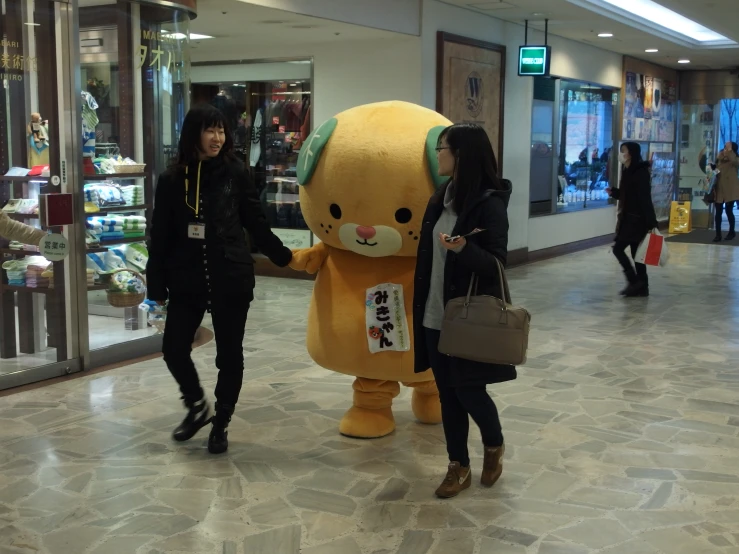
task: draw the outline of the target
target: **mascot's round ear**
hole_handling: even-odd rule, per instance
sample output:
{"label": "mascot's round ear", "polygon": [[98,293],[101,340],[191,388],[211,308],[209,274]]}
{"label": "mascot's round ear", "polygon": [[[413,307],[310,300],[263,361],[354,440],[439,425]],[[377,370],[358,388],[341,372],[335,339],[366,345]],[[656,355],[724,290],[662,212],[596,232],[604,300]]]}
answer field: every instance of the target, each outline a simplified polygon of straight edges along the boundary
{"label": "mascot's round ear", "polygon": [[449,180],[449,176],[440,176],[436,150],[440,134],[447,127],[443,126],[436,126],[429,130],[426,140],[426,159],[436,190]]}
{"label": "mascot's round ear", "polygon": [[303,186],[308,184],[316,168],[323,150],[337,126],[338,122],[337,118],[331,118],[323,123],[316,129],[312,132],[302,145],[297,164],[297,173],[298,183]]}

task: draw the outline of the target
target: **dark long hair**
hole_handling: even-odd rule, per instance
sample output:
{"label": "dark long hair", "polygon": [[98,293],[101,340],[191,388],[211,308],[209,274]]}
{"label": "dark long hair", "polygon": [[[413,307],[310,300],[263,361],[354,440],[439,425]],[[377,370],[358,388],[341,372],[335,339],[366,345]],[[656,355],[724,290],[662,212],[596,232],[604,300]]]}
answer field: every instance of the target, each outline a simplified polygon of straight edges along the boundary
{"label": "dark long hair", "polygon": [[450,126],[443,130],[439,137],[439,144],[444,138],[455,158],[455,167],[453,179],[455,190],[453,206],[456,213],[460,214],[487,189],[501,190],[502,186],[498,174],[498,164],[489,138],[485,130],[480,125],[469,123],[462,123]]}
{"label": "dark long hair", "polygon": [[208,104],[199,104],[191,109],[185,116],[179,141],[177,157],[172,160],[172,165],[183,167],[200,159],[202,132],[211,127],[222,127],[225,134],[225,142],[218,156],[228,158],[233,155],[233,141],[226,117],[216,108]]}
{"label": "dark long hair", "polygon": [[739,155],[739,145],[735,142],[732,141],[731,143],[734,154]]}
{"label": "dark long hair", "polygon": [[621,145],[621,147],[626,147],[631,157],[631,161],[630,168],[636,168],[636,166],[641,164],[645,160],[643,160],[641,151],[641,147],[638,143],[634,142],[626,142]]}

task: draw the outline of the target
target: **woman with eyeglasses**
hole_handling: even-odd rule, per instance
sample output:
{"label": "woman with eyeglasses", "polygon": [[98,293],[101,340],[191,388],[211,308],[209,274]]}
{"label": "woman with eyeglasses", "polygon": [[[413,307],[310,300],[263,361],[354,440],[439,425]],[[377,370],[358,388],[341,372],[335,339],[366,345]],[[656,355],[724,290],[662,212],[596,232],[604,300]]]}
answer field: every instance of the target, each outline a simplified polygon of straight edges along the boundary
{"label": "woman with eyeglasses", "polygon": [[428,204],[419,241],[414,298],[414,334],[415,372],[422,372],[431,367],[440,393],[443,426],[449,459],[447,473],[435,494],[441,498],[453,497],[471,486],[471,463],[468,448],[469,416],[481,430],[484,455],[480,480],[483,486],[490,487],[500,478],[505,447],[498,411],[485,386],[515,379],[517,375],[515,367],[481,363],[447,356],[438,351],[445,306],[449,300],[466,296],[473,277],[477,278],[477,294],[504,298],[500,283],[497,261],[505,265],[507,257],[508,223],[507,208],[512,188],[511,182],[498,177],[497,163],[489,137],[483,128],[475,124],[452,125],[441,132],[437,149],[438,175],[449,177],[449,181],[437,191]]}
{"label": "woman with eyeglasses", "polygon": [[[262,210],[256,189],[242,163],[234,156],[232,136],[224,115],[212,106],[202,105],[192,109],[185,117],[176,160],[159,178],[156,189],[147,274],[149,299],[163,304],[168,300],[167,320],[163,340],[164,360],[178,384],[188,413],[172,435],[176,441],[187,441],[212,420],[213,424],[208,443],[209,452],[216,454],[228,449],[227,430],[241,389],[244,368],[243,341],[247,316],[255,287],[254,264],[244,230],[248,230],[261,252],[279,267],[288,266],[293,254],[271,230]],[[211,313],[217,351],[216,366],[219,370],[215,393],[215,415],[210,412],[191,354],[191,345],[206,312]]]}

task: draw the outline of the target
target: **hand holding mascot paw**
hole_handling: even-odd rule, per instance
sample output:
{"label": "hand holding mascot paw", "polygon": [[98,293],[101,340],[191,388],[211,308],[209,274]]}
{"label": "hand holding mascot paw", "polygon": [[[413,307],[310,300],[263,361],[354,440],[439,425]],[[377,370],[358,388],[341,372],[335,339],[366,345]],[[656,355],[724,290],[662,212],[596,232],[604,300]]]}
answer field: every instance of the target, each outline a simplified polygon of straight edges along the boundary
{"label": "hand holding mascot paw", "polygon": [[304,271],[310,274],[314,274],[318,272],[324,260],[323,256],[314,248],[298,249],[294,249],[292,259],[288,266],[295,271]]}

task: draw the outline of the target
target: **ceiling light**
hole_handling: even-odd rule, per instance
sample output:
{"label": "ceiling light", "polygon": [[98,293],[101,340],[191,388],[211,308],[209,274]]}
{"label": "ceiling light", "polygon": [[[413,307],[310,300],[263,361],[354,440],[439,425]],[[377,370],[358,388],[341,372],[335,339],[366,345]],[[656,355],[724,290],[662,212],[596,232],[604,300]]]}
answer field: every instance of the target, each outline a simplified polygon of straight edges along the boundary
{"label": "ceiling light", "polygon": [[732,42],[730,39],[690,19],[651,0],[631,0],[627,2],[620,0],[590,0],[591,3],[601,4],[605,3],[616,8],[620,11],[626,11],[641,19],[649,21],[662,27],[702,43],[719,41]]}
{"label": "ceiling light", "polygon": [[656,53],[660,51],[657,49],[646,49],[645,52],[648,53]]}
{"label": "ceiling light", "polygon": [[[186,34],[179,32],[162,31],[162,34],[167,36],[169,38],[177,40],[183,40],[187,38]],[[190,40],[196,40],[211,39],[215,37],[196,33],[190,33],[189,36]]]}
{"label": "ceiling light", "polygon": [[685,59],[678,60],[678,63],[681,64],[689,64],[690,62],[690,60],[686,59]]}
{"label": "ceiling light", "polygon": [[39,23],[26,22],[25,25],[30,26],[41,26],[41,24]]}
{"label": "ceiling light", "polygon": [[598,37],[603,38],[609,38],[613,37],[613,34],[611,33],[600,33],[599,32]]}

